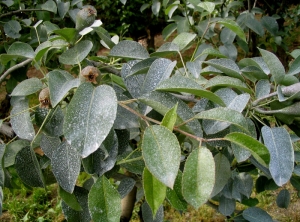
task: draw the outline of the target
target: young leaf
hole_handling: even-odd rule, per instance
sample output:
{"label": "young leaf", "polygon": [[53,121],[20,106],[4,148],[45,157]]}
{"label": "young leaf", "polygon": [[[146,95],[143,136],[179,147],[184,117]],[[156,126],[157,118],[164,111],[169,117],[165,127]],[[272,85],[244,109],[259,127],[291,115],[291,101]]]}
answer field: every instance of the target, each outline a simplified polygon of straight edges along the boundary
{"label": "young leaf", "polygon": [[101,176],[92,187],[89,193],[88,198],[88,202],[89,210],[94,221],[104,221],[113,222],[118,221],[120,220],[121,212],[121,200],[119,194],[109,181],[105,176]]}
{"label": "young leaf", "polygon": [[42,83],[39,79],[34,77],[23,81],[15,87],[12,93],[11,92],[11,96],[27,96],[32,94],[42,89],[43,88],[43,84]]}
{"label": "young leaf", "polygon": [[82,211],[83,210],[76,198],[76,197],[72,192],[72,194],[68,192],[67,192],[63,189],[60,187],[59,188],[59,195],[66,204],[74,210],[78,211]]}
{"label": "young leaf", "polygon": [[138,59],[144,59],[149,58],[149,55],[146,49],[137,42],[133,41],[125,40],[120,42],[112,48],[109,54],[109,56],[121,58]]}
{"label": "young leaf", "polygon": [[91,83],[83,83],[78,88],[76,92],[68,106],[63,128],[64,134],[70,145],[76,149],[80,153],[82,157],[86,157],[90,154],[97,150],[108,134],[113,124],[116,117],[117,107],[117,98],[114,90],[110,86],[102,85],[95,88]]}
{"label": "young leaf", "polygon": [[224,103],[218,96],[211,92],[202,88],[202,86],[200,85],[192,79],[183,76],[179,74],[176,74],[170,78],[163,81],[156,87],[156,90],[161,91],[180,92],[184,92],[193,94],[202,97],[206,98],[222,106],[226,105]]}
{"label": "young leaf", "polygon": [[285,189],[284,189],[280,191],[276,199],[276,202],[278,207],[287,209],[290,203],[290,199],[291,199],[289,191]]}
{"label": "young leaf", "polygon": [[30,146],[26,146],[21,150],[17,153],[15,161],[15,168],[19,176],[24,183],[32,187],[40,187],[44,188],[45,187],[44,180],[39,163],[33,150]]}
{"label": "young leaf", "polygon": [[177,112],[176,114],[178,105],[177,103],[175,106],[166,113],[161,123],[162,126],[164,126],[171,131],[173,131],[173,128],[176,122],[177,116]]}
{"label": "young leaf", "polygon": [[246,39],[245,33],[244,32],[242,28],[234,21],[230,19],[220,19],[222,20],[218,20],[217,23],[221,24],[228,28],[235,33],[245,42],[247,42]]}
{"label": "young leaf", "polygon": [[255,207],[251,207],[243,211],[243,217],[250,222],[264,221],[265,222],[273,222],[273,221],[270,215],[265,211],[259,208]]}
{"label": "young leaf", "polygon": [[52,107],[55,107],[66,95],[71,89],[79,86],[80,82],[78,78],[74,79],[72,75],[65,71],[61,70],[54,70],[48,73],[49,79],[49,83],[48,81],[50,94],[51,103]]}
{"label": "young leaf", "polygon": [[12,97],[11,102],[12,107],[13,107],[11,111],[11,121],[12,127],[14,131],[20,138],[25,139],[30,141],[34,138],[35,134],[35,131],[32,124],[30,115],[29,110],[29,104],[28,98],[24,97]]}
{"label": "young leaf", "polygon": [[144,133],[142,141],[142,145],[143,157],[145,161],[146,165],[149,170],[157,179],[168,187],[173,188],[173,187],[179,167],[181,154],[180,146],[176,137],[172,132],[165,127],[157,125],[147,127]]}
{"label": "young leaf", "polygon": [[282,64],[278,58],[272,53],[266,50],[261,49],[259,48],[260,53],[261,53],[264,60],[270,70],[272,75],[274,79],[276,84],[280,84],[284,79],[285,74],[285,70]]}
{"label": "young leaf", "polygon": [[209,2],[201,2],[196,6],[198,6],[202,8],[208,12],[210,14],[212,13],[215,8],[215,3]]}
{"label": "young leaf", "polygon": [[243,133],[238,132],[234,132],[225,136],[224,139],[225,139],[242,147],[250,151],[251,153],[258,162],[264,166],[268,166],[267,165],[270,161],[270,155],[267,148],[264,145],[254,138],[250,136]]}
{"label": "young leaf", "polygon": [[79,175],[80,169],[81,160],[80,157],[75,149],[70,146],[66,141],[63,141],[56,150],[53,151],[53,154],[51,159],[53,172],[60,186],[66,191],[70,193],[72,193],[74,189],[78,175]]}
{"label": "young leaf", "polygon": [[289,181],[290,177],[291,178],[294,167],[294,151],[292,143],[289,134],[285,128],[281,127],[271,128],[265,125],[262,129],[262,135],[264,142],[270,153],[270,162],[269,166],[271,174],[275,182],[279,186],[281,186]]}
{"label": "young leaf", "polygon": [[187,202],[197,209],[209,199],[214,187],[215,181],[215,163],[211,152],[205,147],[201,147],[194,150],[188,157],[186,161],[183,174],[182,185],[183,196]]}
{"label": "young leaf", "polygon": [[61,19],[63,19],[68,11],[69,11],[70,6],[70,2],[59,2],[57,3],[58,13]]}
{"label": "young leaf", "polygon": [[152,215],[156,215],[157,212],[164,200],[166,196],[166,186],[154,177],[149,171],[145,166],[145,168],[143,174],[143,184],[144,192],[146,200],[150,207],[152,211]]}
{"label": "young leaf", "polygon": [[176,37],[175,38],[172,42],[173,43],[178,45],[179,47],[180,52],[182,50],[186,47],[194,40],[197,35],[195,34],[189,33],[187,32],[183,32],[181,33]]}
{"label": "young leaf", "polygon": [[54,1],[52,0],[48,0],[48,1],[41,5],[41,8],[48,11],[52,12],[56,14],[57,10],[57,7]]}
{"label": "young leaf", "polygon": [[93,46],[93,44],[92,42],[88,40],[84,40],[75,45],[74,47],[69,49],[61,54],[59,57],[59,62],[63,64],[70,65],[74,65],[79,63],[84,60],[91,50]]}

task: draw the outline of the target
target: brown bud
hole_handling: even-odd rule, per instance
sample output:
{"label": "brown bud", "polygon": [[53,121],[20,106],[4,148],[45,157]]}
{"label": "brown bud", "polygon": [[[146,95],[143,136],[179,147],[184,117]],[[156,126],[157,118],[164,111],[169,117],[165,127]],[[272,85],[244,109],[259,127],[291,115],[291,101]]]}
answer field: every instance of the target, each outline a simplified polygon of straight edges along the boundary
{"label": "brown bud", "polygon": [[94,84],[98,84],[101,76],[101,74],[98,68],[97,68],[93,66],[88,66],[83,69],[82,70],[80,74],[80,78],[87,82],[90,82]]}
{"label": "brown bud", "polygon": [[41,108],[45,108],[49,109],[51,107],[50,96],[49,88],[47,88],[49,87],[45,88],[40,92],[39,97],[40,106]]}

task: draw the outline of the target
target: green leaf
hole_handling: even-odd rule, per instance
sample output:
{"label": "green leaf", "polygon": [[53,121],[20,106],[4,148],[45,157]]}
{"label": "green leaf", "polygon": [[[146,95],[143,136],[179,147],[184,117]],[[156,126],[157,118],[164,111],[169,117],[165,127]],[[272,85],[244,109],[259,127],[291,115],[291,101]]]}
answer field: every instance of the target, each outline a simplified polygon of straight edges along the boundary
{"label": "green leaf", "polygon": [[151,6],[152,11],[155,16],[158,16],[161,6],[161,2],[157,0],[154,0],[152,3],[152,8]]}
{"label": "green leaf", "polygon": [[180,51],[187,47],[195,38],[198,35],[186,32],[183,32],[181,33],[173,39],[172,43],[176,44],[180,47],[179,48]]}
{"label": "green leaf", "polygon": [[216,57],[222,58],[226,58],[226,56],[221,53],[220,52],[220,51],[214,48],[207,48],[205,49],[201,52],[202,53],[196,56],[199,57],[203,55],[210,55]]}
{"label": "green leaf", "polygon": [[268,213],[261,209],[256,207],[250,207],[243,211],[243,217],[250,222],[264,221],[265,222],[273,222],[272,218],[271,217]]}
{"label": "green leaf", "polygon": [[245,83],[238,79],[232,77],[224,76],[216,76],[208,81],[204,87],[205,89],[217,86],[218,87],[230,87],[234,88],[239,89],[246,92],[251,93],[251,91],[247,86]]}
{"label": "green leaf", "polygon": [[125,40],[120,42],[112,48],[108,56],[125,58],[134,59],[144,59],[149,58],[149,54],[146,49],[137,42],[133,41]]}
{"label": "green leaf", "polygon": [[243,133],[238,132],[234,132],[225,136],[224,139],[225,139],[240,146],[241,147],[246,149],[249,150],[254,157],[258,162],[264,166],[268,166],[266,165],[269,164],[270,160],[270,155],[266,146],[265,146],[257,140],[254,138],[250,136]]}
{"label": "green leaf", "polygon": [[293,62],[290,67],[288,72],[287,75],[295,75],[299,73],[300,73],[300,56],[298,56]]}
{"label": "green leaf", "polygon": [[118,187],[118,191],[121,197],[121,199],[122,199],[128,195],[126,194],[129,194],[132,190],[134,187],[136,183],[137,182],[133,179],[129,177],[125,177],[125,178],[121,180],[119,185]]}
{"label": "green leaf", "polygon": [[121,202],[119,194],[112,184],[109,181],[105,176],[101,176],[92,187],[88,196],[88,204],[91,215],[93,220],[96,221],[103,221],[113,222],[118,221],[120,220],[121,212]]}
{"label": "green leaf", "polygon": [[79,86],[80,82],[79,78],[74,79],[74,77],[66,71],[62,70],[53,70],[48,73],[49,79],[48,85],[49,83],[50,98],[52,107],[55,107],[67,94],[71,89]]}
{"label": "green leaf", "polygon": [[262,25],[260,21],[256,20],[253,14],[249,13],[246,14],[248,14],[247,18],[245,22],[246,26],[252,30],[256,33],[261,36],[263,36],[265,31],[264,32],[264,27]]}
{"label": "green leaf", "polygon": [[234,177],[233,185],[233,189],[234,189],[240,193],[244,195],[249,199],[252,192],[253,184],[253,180],[250,174],[243,172],[241,173],[240,173]]}
{"label": "green leaf", "polygon": [[11,112],[11,120],[10,122],[14,131],[20,138],[29,140],[30,141],[34,138],[35,134],[35,130],[34,130],[29,111],[29,102],[27,98],[25,97],[12,97],[11,100],[12,109]]}
{"label": "green leaf", "polygon": [[4,167],[6,168],[15,164],[15,158],[18,152],[24,148],[28,146],[30,146],[30,142],[27,140],[23,140],[19,139],[19,140],[14,141],[8,144],[7,144],[4,155],[3,159]]}
{"label": "green leaf", "polygon": [[157,179],[168,187],[173,188],[173,187],[179,167],[181,154],[180,147],[177,139],[175,135],[169,130],[165,127],[157,125],[147,127],[144,133],[142,141],[142,145],[143,157],[145,161],[146,165],[149,170]]}
{"label": "green leaf", "polygon": [[[8,7],[12,6],[14,3],[14,1],[12,0],[2,0],[1,3],[4,4]],[[2,192],[2,191],[1,190],[1,192]]]}
{"label": "green leaf", "polygon": [[41,5],[41,8],[48,11],[52,12],[56,14],[57,12],[57,7],[54,1],[52,0],[48,0],[48,1]]}
{"label": "green leaf", "polygon": [[183,195],[182,194],[182,173],[183,172],[179,171],[178,172],[173,189],[169,188],[167,188],[167,198],[170,203],[175,209],[181,211],[179,210],[185,211],[187,208],[187,203],[184,199]]}
{"label": "green leaf", "polygon": [[153,63],[157,58],[154,57],[150,58],[152,57],[148,58],[138,62],[131,67],[129,75],[126,76],[126,78],[130,77],[130,76],[139,74],[143,74],[147,73],[149,69]]}
{"label": "green leaf", "polygon": [[63,64],[70,65],[78,64],[79,63],[84,60],[91,50],[93,46],[93,44],[92,42],[88,40],[84,40],[75,45],[73,48],[71,48],[64,52],[59,57],[59,62]]}
{"label": "green leaf", "polygon": [[82,211],[83,210],[78,201],[76,198],[76,197],[72,192],[72,194],[68,192],[67,192],[63,189],[60,187],[59,188],[59,195],[66,204],[74,210],[78,211]]}
{"label": "green leaf", "polygon": [[292,143],[289,134],[285,128],[281,127],[271,128],[265,125],[262,129],[262,135],[264,142],[270,153],[270,162],[269,166],[270,172],[275,182],[279,186],[281,186],[289,181],[292,175],[294,167],[294,151]]}
{"label": "green leaf", "polygon": [[114,89],[107,85],[102,85],[95,88],[91,83],[83,83],[78,88],[76,92],[68,106],[65,118],[63,130],[66,138],[70,144],[72,146],[80,153],[82,157],[86,157],[90,154],[97,150],[108,134],[113,125],[117,111],[117,99]]}
{"label": "green leaf", "polygon": [[66,191],[70,193],[73,193],[77,178],[79,174],[80,170],[81,161],[80,157],[75,149],[68,144],[67,141],[63,141],[56,150],[54,150],[52,155],[51,162],[53,172],[60,186]]}
{"label": "green leaf", "polygon": [[244,80],[243,76],[242,76],[239,68],[235,62],[233,60],[229,59],[222,58],[220,59],[212,59],[208,61],[204,62],[207,64],[214,67],[215,68],[220,70],[221,71],[225,74],[231,77],[239,79],[243,81],[245,81]]}
{"label": "green leaf", "polygon": [[186,161],[183,174],[182,185],[183,195],[186,201],[190,204],[197,209],[202,205],[209,199],[214,187],[215,181],[215,163],[211,152],[205,147],[201,147],[194,150],[188,157]]}
{"label": "green leaf", "polygon": [[236,200],[234,199],[228,198],[224,196],[221,196],[219,202],[218,210],[221,211],[219,212],[226,216],[230,216],[234,211],[236,207]]}
{"label": "green leaf", "polygon": [[178,105],[177,103],[175,106],[166,113],[162,121],[161,120],[161,125],[164,126],[171,131],[173,131],[174,126],[176,122],[177,116],[177,112],[176,114]]}
{"label": "green leaf", "polygon": [[214,10],[215,8],[215,3],[209,2],[201,2],[196,6],[198,6],[202,8],[208,12],[209,12],[210,15]]}
{"label": "green leaf", "polygon": [[247,42],[246,39],[246,38],[245,34],[242,28],[234,21],[230,19],[221,19],[216,22],[223,25],[235,33],[245,42]]}
{"label": "green leaf", "polygon": [[7,52],[8,55],[12,55],[17,56],[29,58],[34,58],[35,54],[34,51],[30,45],[26,43],[20,42],[14,42],[9,48]]}
{"label": "green leaf", "polygon": [[18,21],[14,20],[11,20],[7,22],[4,25],[4,31],[7,36],[11,38],[16,39],[21,37],[21,34],[19,33],[21,30],[22,29],[20,23]]}
{"label": "green leaf", "polygon": [[74,28],[61,28],[63,29],[54,30],[53,32],[58,35],[62,36],[67,42],[72,43],[75,38],[77,35],[77,30]]}
{"label": "green leaf", "polygon": [[60,138],[58,137],[52,137],[45,135],[47,134],[42,134],[42,136],[40,144],[41,148],[46,156],[51,159],[52,159],[52,155],[54,151],[58,148],[61,142]]}
{"label": "green leaf", "polygon": [[170,78],[163,81],[156,87],[156,90],[161,91],[180,92],[184,92],[193,94],[202,97],[206,98],[222,106],[226,105],[224,103],[218,96],[211,92],[202,88],[202,86],[192,79],[187,77],[185,77],[179,74],[176,74]]}
{"label": "green leaf", "polygon": [[213,197],[219,193],[224,187],[227,183],[229,179],[230,177],[231,179],[231,173],[230,164],[226,156],[221,153],[218,153],[218,154],[214,156],[215,168],[215,183],[213,189],[210,196]]}
{"label": "green leaf", "polygon": [[12,93],[11,92],[11,96],[27,96],[32,94],[35,93],[43,88],[43,84],[39,79],[34,77],[23,81],[15,87]]}
{"label": "green leaf", "polygon": [[[199,113],[193,118],[200,119],[209,119],[223,122],[232,124],[237,126],[248,132],[249,132],[246,118],[239,112],[238,112],[234,110],[223,107],[216,107],[218,108],[210,109]],[[212,129],[210,130],[213,132],[216,130]]]}
{"label": "green leaf", "polygon": [[285,74],[285,70],[282,64],[278,58],[277,57],[277,56],[270,52],[259,48],[260,53],[261,53],[264,60],[270,70],[276,84],[280,84],[284,79]]}
{"label": "green leaf", "polygon": [[60,1],[57,3],[58,13],[61,19],[63,19],[68,11],[69,11],[70,6],[70,2],[62,2]]}
{"label": "green leaf", "polygon": [[[0,187],[4,187],[5,174],[4,173],[4,160],[3,158],[6,146],[5,144],[0,144]],[[0,204],[2,203],[2,199],[0,199]]]}
{"label": "green leaf", "polygon": [[19,176],[24,183],[32,187],[40,187],[44,188],[45,186],[44,181],[40,167],[39,163],[33,150],[30,146],[26,146],[21,150],[17,153],[15,161],[15,168]]}
{"label": "green leaf", "polygon": [[146,222],[159,222],[163,221],[164,217],[164,212],[163,205],[161,205],[156,214],[157,215],[153,215],[150,207],[147,202],[144,202],[142,206],[142,211],[143,221]]}
{"label": "green leaf", "polygon": [[100,27],[95,27],[93,28],[96,32],[98,35],[109,48],[113,48],[116,44],[111,40],[111,37],[109,33],[103,28],[99,26]]}
{"label": "green leaf", "polygon": [[177,44],[170,42],[166,42],[157,49],[156,52],[153,53],[149,56],[154,57],[164,57],[174,53],[178,53],[179,51],[179,46]]}
{"label": "green leaf", "polygon": [[147,168],[145,168],[143,174],[143,187],[146,200],[150,207],[153,215],[157,215],[156,214],[159,208],[162,204],[166,196],[166,186],[154,177]]}
{"label": "green leaf", "polygon": [[264,27],[265,28],[274,36],[277,36],[278,34],[279,27],[277,22],[276,18],[268,16],[263,16],[260,21],[261,21],[261,23]]}
{"label": "green leaf", "polygon": [[286,189],[284,189],[280,191],[276,199],[276,202],[278,207],[287,209],[290,203],[291,198],[290,195],[289,191]]}
{"label": "green leaf", "polygon": [[176,23],[172,23],[168,25],[163,29],[162,34],[164,40],[166,41],[172,34],[177,28],[177,24]]}

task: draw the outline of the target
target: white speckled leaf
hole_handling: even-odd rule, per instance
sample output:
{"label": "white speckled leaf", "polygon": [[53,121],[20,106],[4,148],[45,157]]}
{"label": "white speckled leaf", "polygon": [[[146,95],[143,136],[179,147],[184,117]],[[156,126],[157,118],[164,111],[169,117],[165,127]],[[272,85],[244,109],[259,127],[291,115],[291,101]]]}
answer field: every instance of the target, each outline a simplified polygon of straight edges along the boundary
{"label": "white speckled leaf", "polygon": [[112,48],[109,54],[109,56],[125,58],[138,59],[144,59],[149,58],[149,54],[145,48],[137,42],[133,41],[125,40],[120,42]]}
{"label": "white speckled leaf", "polygon": [[255,90],[255,95],[257,99],[261,98],[269,94],[271,90],[271,85],[269,81],[270,80],[263,79],[261,80],[260,80],[256,83]]}
{"label": "white speckled leaf", "polygon": [[132,66],[131,70],[130,68],[130,73],[125,77],[127,78],[132,75],[143,74],[147,73],[149,69],[152,64],[157,58],[155,57],[150,57],[152,58],[148,58],[141,61]]}
{"label": "white speckled leaf", "polygon": [[133,189],[136,183],[137,182],[133,179],[129,177],[127,177],[121,180],[117,190],[118,190],[118,191],[120,195],[122,200],[132,189]]}
{"label": "white speckled leaf", "polygon": [[45,134],[42,134],[41,140],[40,144],[41,148],[46,156],[51,159],[52,159],[52,155],[54,151],[58,148],[61,142],[60,138],[58,137],[51,137]]}
{"label": "white speckled leaf", "polygon": [[210,88],[215,86],[224,87],[230,87],[239,89],[246,92],[251,93],[251,91],[247,86],[245,83],[240,80],[236,78],[225,76],[216,76],[208,81],[204,88]]}
{"label": "white speckled leaf", "polygon": [[17,153],[15,161],[15,168],[19,176],[24,183],[32,187],[45,187],[44,180],[43,176],[42,175],[41,169],[35,154],[33,150],[30,146],[26,146],[21,150]]}
{"label": "white speckled leaf", "polygon": [[59,62],[63,64],[70,65],[78,64],[79,63],[84,59],[85,59],[91,50],[93,46],[93,44],[92,42],[88,40],[83,40],[85,41],[81,41],[73,47],[62,53],[59,57]]}
{"label": "white speckled leaf", "polygon": [[183,175],[182,185],[183,195],[186,201],[190,204],[197,209],[202,205],[209,199],[214,187],[215,181],[215,164],[214,159],[211,152],[205,147],[201,147],[194,150],[188,157],[185,164]]}
{"label": "white speckled leaf", "polygon": [[16,140],[8,144],[7,145],[5,151],[3,161],[5,169],[6,168],[15,164],[15,158],[18,152],[22,149],[28,146],[30,146],[30,142],[28,140],[24,140],[18,139],[20,140]]}
{"label": "white speckled leaf", "polygon": [[101,176],[92,187],[88,196],[88,202],[89,210],[93,220],[96,221],[100,221],[115,222],[120,220],[121,212],[121,200],[118,192],[105,176]]}
{"label": "white speckled leaf", "polygon": [[143,157],[145,161],[146,165],[149,170],[157,179],[168,187],[173,188],[173,187],[179,167],[181,154],[179,143],[175,135],[169,130],[165,127],[157,125],[147,127],[144,133],[142,141],[142,145]]}
{"label": "white speckled leaf", "polygon": [[179,52],[179,46],[176,44],[171,42],[167,42],[165,43],[158,48],[155,52],[151,54],[151,57],[157,56],[158,57],[162,57],[166,56],[170,54]]}
{"label": "white speckled leaf", "polygon": [[282,127],[271,128],[265,125],[262,129],[262,134],[264,142],[270,153],[270,161],[269,168],[272,176],[275,182],[279,186],[281,186],[289,181],[292,175],[294,167],[294,151],[290,136],[286,129]]}
{"label": "white speckled leaf", "polygon": [[267,222],[273,222],[273,220],[269,214],[265,211],[257,207],[250,207],[243,211],[243,217],[250,222],[256,222],[260,221]]}
{"label": "white speckled leaf", "polygon": [[76,150],[70,146],[67,142],[68,141],[63,141],[56,150],[53,151],[51,162],[53,173],[57,180],[60,186],[66,191],[70,193],[72,193],[74,189],[76,182],[78,176],[80,171],[81,159]]}
{"label": "white speckled leaf", "polygon": [[28,108],[29,108],[29,102],[27,98],[25,97],[12,97],[11,100],[11,104],[13,107],[10,114],[11,114],[11,118],[10,122],[14,131],[19,137],[23,139],[30,140],[30,141],[34,138],[35,134],[35,133]]}
{"label": "white speckled leaf", "polygon": [[11,92],[11,96],[25,96],[30,95],[42,89],[43,85],[41,81],[37,78],[31,78],[23,81],[15,87],[12,93]]}
{"label": "white speckled leaf", "polygon": [[80,83],[79,79],[78,78],[74,79],[72,75],[67,72],[63,70],[54,70],[48,73],[49,79],[49,86],[51,105],[54,107],[66,96],[67,92],[73,88],[78,87]]}
{"label": "white speckled leaf", "polygon": [[244,195],[248,198],[250,198],[251,192],[252,194],[253,184],[253,180],[250,174],[243,172],[241,173],[240,173],[236,176],[235,177],[233,183],[233,189]]}
{"label": "white speckled leaf", "polygon": [[195,34],[190,33],[186,32],[183,32],[181,33],[171,42],[178,45],[179,47],[180,52],[182,50],[187,46],[194,40],[197,35]]}
{"label": "white speckled leaf", "polygon": [[91,83],[83,83],[78,88],[67,109],[63,130],[66,138],[72,147],[73,147],[80,153],[82,157],[86,157],[98,149],[110,131],[116,118],[117,106],[117,98],[114,89],[107,85],[102,85],[95,88]]}

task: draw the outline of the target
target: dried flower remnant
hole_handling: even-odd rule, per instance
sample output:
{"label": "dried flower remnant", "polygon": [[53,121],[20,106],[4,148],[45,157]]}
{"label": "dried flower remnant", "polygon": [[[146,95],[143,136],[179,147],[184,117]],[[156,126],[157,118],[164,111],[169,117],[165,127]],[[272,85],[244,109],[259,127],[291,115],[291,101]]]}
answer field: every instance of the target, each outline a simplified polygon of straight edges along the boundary
{"label": "dried flower remnant", "polygon": [[51,107],[50,96],[49,88],[47,88],[49,87],[45,88],[40,92],[39,97],[40,106],[41,108],[45,108],[49,109]]}
{"label": "dried flower remnant", "polygon": [[100,73],[99,69],[93,66],[88,66],[86,67],[82,70],[80,74],[80,78],[82,82],[90,82],[94,84],[98,84],[99,82],[100,77],[101,73]]}

